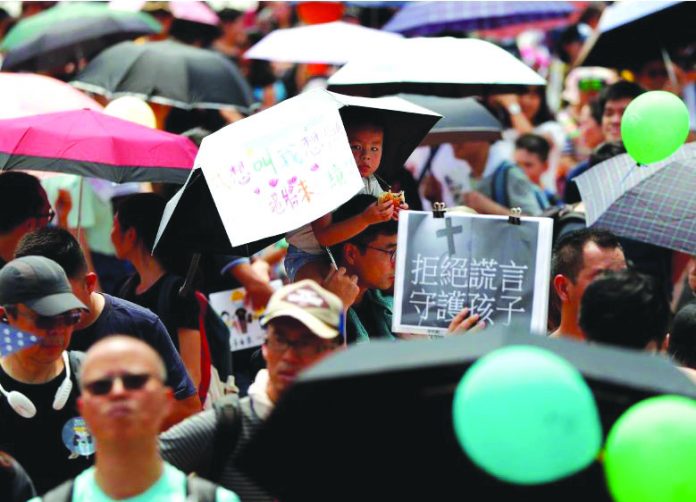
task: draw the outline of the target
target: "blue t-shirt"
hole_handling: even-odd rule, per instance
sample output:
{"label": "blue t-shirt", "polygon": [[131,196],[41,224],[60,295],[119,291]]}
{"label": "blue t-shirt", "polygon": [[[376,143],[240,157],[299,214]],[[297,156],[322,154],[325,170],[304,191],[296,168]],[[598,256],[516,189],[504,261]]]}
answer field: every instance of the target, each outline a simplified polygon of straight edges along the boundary
{"label": "blue t-shirt", "polygon": [[[165,463],[163,472],[159,479],[143,493],[126,499],[121,499],[122,502],[186,502],[186,475],[169,464]],[[75,478],[72,497],[72,502],[116,502],[102,491],[95,479],[95,467],[90,467]],[[216,502],[240,502],[238,495],[219,486],[216,490]],[[40,502],[41,498],[34,498],[29,502]]]}
{"label": "blue t-shirt", "polygon": [[97,341],[107,336],[115,334],[131,335],[142,340],[150,345],[163,359],[167,372],[167,379],[166,384],[173,389],[176,399],[181,400],[196,394],[196,390],[177,351],[163,323],[154,313],[138,305],[125,300],[102,293],[105,300],[104,308],[101,314],[93,324],[82,330],[77,330],[73,333],[70,345],[71,350],[85,351]]}

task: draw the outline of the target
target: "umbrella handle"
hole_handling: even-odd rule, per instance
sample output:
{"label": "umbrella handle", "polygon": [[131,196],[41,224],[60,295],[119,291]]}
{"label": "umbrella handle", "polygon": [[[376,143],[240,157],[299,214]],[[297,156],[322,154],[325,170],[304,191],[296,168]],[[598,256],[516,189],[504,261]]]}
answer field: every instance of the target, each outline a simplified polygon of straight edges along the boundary
{"label": "umbrella handle", "polygon": [[201,257],[201,253],[194,253],[191,259],[191,262],[189,266],[185,280],[178,293],[180,297],[184,297],[188,295],[193,289],[193,281],[199,265]]}

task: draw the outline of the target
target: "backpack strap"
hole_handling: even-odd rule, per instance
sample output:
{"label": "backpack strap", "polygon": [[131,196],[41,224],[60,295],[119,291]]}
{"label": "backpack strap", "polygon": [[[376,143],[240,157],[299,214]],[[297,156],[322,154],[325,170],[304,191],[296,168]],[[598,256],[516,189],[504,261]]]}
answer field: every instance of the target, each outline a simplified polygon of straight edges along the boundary
{"label": "backpack strap", "polygon": [[[166,326],[172,313],[172,301],[177,284],[179,282],[180,278],[174,275],[167,275],[164,279],[159,295],[157,305],[158,310],[157,314]],[[170,334],[170,336],[178,336],[175,334]]]}
{"label": "backpack strap", "polygon": [[57,487],[51,490],[42,496],[41,499],[44,502],[72,502],[74,485],[74,479],[69,479]]}
{"label": "backpack strap", "polygon": [[420,185],[426,175],[430,172],[434,158],[441,146],[442,145],[435,145],[431,146],[429,156],[425,163],[418,180],[418,185]]}
{"label": "backpack strap", "polygon": [[209,478],[215,481],[219,481],[221,475],[225,464],[228,458],[234,450],[238,443],[242,425],[242,413],[240,401],[238,395],[234,394],[229,394],[217,400],[212,404],[216,415],[216,423],[215,438],[213,443],[212,462]]}
{"label": "backpack strap", "polygon": [[493,200],[497,203],[505,207],[509,207],[510,203],[507,188],[509,171],[514,165],[508,162],[504,161],[495,171],[493,175]]}
{"label": "backpack strap", "polygon": [[186,500],[196,502],[216,502],[217,498],[217,485],[207,480],[194,476],[188,476],[186,483]]}
{"label": "backpack strap", "polygon": [[208,304],[206,297],[200,291],[195,291],[195,296],[198,302],[199,308],[199,327],[201,347],[201,378],[198,391],[201,403],[205,403],[210,385],[211,379],[211,356],[206,325],[206,319]]}

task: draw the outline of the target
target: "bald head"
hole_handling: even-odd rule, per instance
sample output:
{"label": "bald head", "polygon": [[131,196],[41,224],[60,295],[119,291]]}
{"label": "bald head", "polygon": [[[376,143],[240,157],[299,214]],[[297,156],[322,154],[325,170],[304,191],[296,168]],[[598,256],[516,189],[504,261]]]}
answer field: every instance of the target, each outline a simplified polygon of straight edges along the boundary
{"label": "bald head", "polygon": [[126,362],[135,360],[151,373],[160,377],[163,382],[167,379],[165,366],[160,356],[151,346],[139,339],[124,335],[113,335],[97,341],[87,352],[79,377],[80,382],[83,383],[83,377],[98,366],[106,361],[124,361],[123,370],[132,370]]}

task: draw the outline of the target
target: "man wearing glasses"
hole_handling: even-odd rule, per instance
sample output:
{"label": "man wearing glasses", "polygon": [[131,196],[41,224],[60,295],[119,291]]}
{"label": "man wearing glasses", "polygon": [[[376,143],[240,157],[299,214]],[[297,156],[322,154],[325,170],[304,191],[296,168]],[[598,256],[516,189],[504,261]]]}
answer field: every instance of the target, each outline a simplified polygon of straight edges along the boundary
{"label": "man wearing glasses", "polygon": [[[63,269],[51,259],[37,256],[28,256],[10,261],[0,271],[0,303],[7,321],[13,327],[36,336],[40,340],[37,344],[0,358],[0,448],[14,456],[24,467],[34,482],[38,493],[42,493],[78,473],[91,464],[94,449],[92,439],[78,415],[76,404],[78,389],[76,377],[82,354],[67,350],[73,330],[86,306],[75,297]],[[5,337],[12,336],[0,329],[0,340],[9,344]]]}
{"label": "man wearing glasses", "polygon": [[95,465],[47,494],[44,500],[95,501],[125,500],[220,502],[240,502],[235,494],[198,478],[187,479],[185,474],[162,460],[158,450],[158,434],[164,421],[169,413],[174,400],[172,390],[165,385],[166,371],[162,360],[152,348],[142,341],[128,336],[114,335],[101,340],[91,347],[86,356],[80,377],[82,394],[78,400],[78,406],[85,423],[94,436],[98,452]]}
{"label": "man wearing glasses", "polygon": [[13,258],[15,249],[20,239],[28,232],[47,226],[53,219],[55,215],[50,205],[45,191],[37,178],[26,173],[13,171],[0,174],[0,268]]}
{"label": "man wearing glasses", "polygon": [[344,321],[343,304],[339,298],[310,280],[303,280],[280,289],[270,298],[262,324],[266,327],[267,337],[262,352],[268,368],[260,371],[250,388],[247,396],[225,411],[220,407],[202,412],[176,425],[161,435],[161,451],[164,459],[185,472],[193,472],[236,492],[242,500],[269,501],[276,500],[243,474],[235,465],[236,457],[270,413],[278,400],[292,384],[300,373],[340,347],[342,340],[341,332]]}

